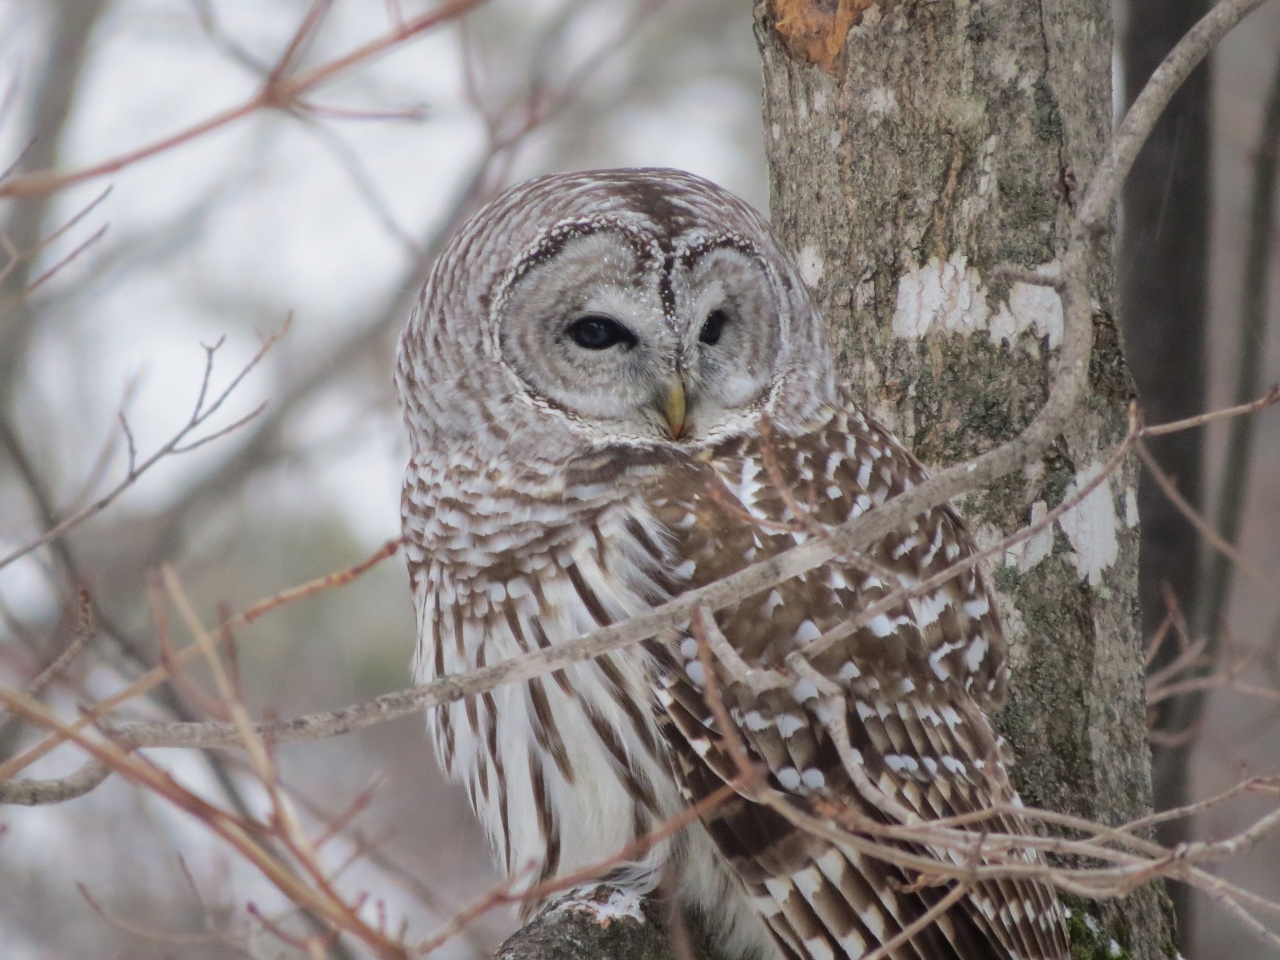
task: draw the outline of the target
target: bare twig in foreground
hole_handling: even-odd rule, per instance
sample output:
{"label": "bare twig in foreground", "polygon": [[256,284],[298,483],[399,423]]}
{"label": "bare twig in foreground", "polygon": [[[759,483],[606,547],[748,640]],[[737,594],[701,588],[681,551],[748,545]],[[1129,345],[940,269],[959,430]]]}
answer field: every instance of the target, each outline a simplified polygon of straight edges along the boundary
{"label": "bare twig in foreground", "polygon": [[[256,734],[272,744],[319,739],[355,731],[489,690],[502,684],[518,682],[647,638],[658,631],[647,626],[652,619],[671,620],[673,627],[684,610],[688,619],[701,609],[703,596],[717,598],[705,606],[714,609],[768,588],[787,578],[782,561],[829,542],[815,540],[755,565],[734,576],[686,594],[646,614],[555,647],[536,651],[460,676],[442,677],[428,684],[382,696],[348,707],[255,725]],[[0,765],[0,802],[26,803],[53,802],[78,796],[99,784],[107,774],[89,762],[67,784],[5,781],[62,742],[55,736]],[[212,722],[194,723],[151,722],[121,725],[113,731],[118,743],[132,747],[204,747],[235,746],[243,741],[232,724]],[[992,553],[1042,529],[1092,491],[1121,460],[1146,429],[1132,419],[1130,431],[1099,475],[1039,521],[992,547],[920,584],[925,592]],[[392,553],[400,541],[393,541],[359,566],[263,600],[224,626],[223,632],[239,628],[280,605],[348,581]],[[103,701],[73,726],[79,731],[122,703],[169,679],[169,671],[162,666],[149,672],[120,693]],[[1262,400],[1223,412],[1241,416],[1270,398],[1270,394]],[[190,648],[175,655],[175,663],[184,662],[194,651]],[[896,594],[885,598],[890,607],[902,601]],[[1165,433],[1182,425],[1177,422],[1159,427]],[[743,577],[761,569],[766,572],[762,578]],[[903,588],[902,597],[914,595],[917,588]],[[830,530],[831,539],[850,525]]]}
{"label": "bare twig in foreground", "polygon": [[[401,541],[397,539],[388,542],[370,557],[351,568],[326,575],[298,586],[282,591],[255,604],[236,617],[228,619],[219,627],[218,640],[226,639],[234,631],[283,606],[309,596],[350,583],[373,567],[398,551]],[[166,681],[169,676],[169,666],[163,665],[149,671],[120,692],[100,702],[71,726],[78,732],[99,721],[117,706],[145,693]],[[16,773],[45,755],[62,741],[59,736],[54,736],[0,765],[0,799],[4,796],[6,781]],[[193,646],[176,653],[172,660],[180,665],[200,651]],[[120,733],[117,742],[126,743],[129,739],[128,733]]]}

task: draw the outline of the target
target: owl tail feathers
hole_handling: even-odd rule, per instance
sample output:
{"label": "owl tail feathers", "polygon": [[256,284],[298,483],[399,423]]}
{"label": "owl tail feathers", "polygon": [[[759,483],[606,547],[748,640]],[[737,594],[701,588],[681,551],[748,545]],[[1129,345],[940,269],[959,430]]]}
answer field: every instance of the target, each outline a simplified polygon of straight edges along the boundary
{"label": "owl tail feathers", "polygon": [[[896,867],[829,844],[824,851],[816,851],[804,867],[788,874],[764,878],[753,901],[769,927],[782,954],[790,960],[854,960],[891,941],[951,892],[948,886],[911,890]],[[1002,923],[989,921],[975,899],[987,899],[985,889],[979,887],[896,945],[887,955],[895,960],[1069,960],[1066,943],[1053,936],[1018,937],[1021,942],[1011,943]]]}

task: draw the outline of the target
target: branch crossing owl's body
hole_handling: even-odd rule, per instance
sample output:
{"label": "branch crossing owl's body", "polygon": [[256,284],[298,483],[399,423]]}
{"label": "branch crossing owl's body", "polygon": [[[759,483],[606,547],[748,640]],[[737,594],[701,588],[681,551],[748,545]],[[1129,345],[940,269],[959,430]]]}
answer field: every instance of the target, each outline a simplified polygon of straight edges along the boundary
{"label": "branch crossing owl's body", "polygon": [[[749,207],[707,182],[669,169],[566,174],[523,183],[491,203],[465,226],[438,261],[402,340],[397,379],[413,449],[403,495],[404,533],[418,621],[417,678],[459,674],[620,621],[788,549],[922,481],[924,471],[887,432],[852,408],[835,387],[821,319],[766,224]],[[841,558],[715,614],[739,666],[712,659],[715,687],[750,761],[766,769],[765,796],[746,786],[689,828],[610,868],[609,881],[647,893],[661,881],[705,921],[729,956],[857,958],[891,939],[949,893],[831,834],[869,824],[918,823],[1018,802],[1005,774],[1006,751],[986,717],[1004,693],[1004,644],[990,588],[974,570],[868,618],[858,616],[891,592],[920,582],[973,553],[970,537],[952,509],[939,506],[854,558]],[[688,629],[520,684],[507,685],[434,711],[429,720],[442,766],[465,785],[506,869],[523,889],[601,863],[741,774],[713,712],[698,644]],[[1028,879],[990,879],[974,885],[893,952],[894,958],[1066,958],[1062,910],[1050,888]],[[822,650],[805,652],[813,680],[791,671],[786,658],[826,635]],[[903,841],[902,852],[955,860],[956,853]],[[1021,832],[1008,817],[986,821],[986,829]],[[797,815],[829,826],[826,834],[796,826]],[[761,686],[748,673],[792,680]]]}

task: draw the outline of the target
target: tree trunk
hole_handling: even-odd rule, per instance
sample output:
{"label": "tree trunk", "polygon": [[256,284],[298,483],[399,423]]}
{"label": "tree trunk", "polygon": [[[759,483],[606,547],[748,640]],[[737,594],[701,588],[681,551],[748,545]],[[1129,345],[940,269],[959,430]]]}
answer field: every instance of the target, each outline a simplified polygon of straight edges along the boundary
{"label": "tree trunk", "polygon": [[[1176,94],[1136,161],[1123,193],[1124,223],[1121,245],[1121,313],[1126,349],[1148,423],[1160,423],[1201,413],[1205,397],[1204,366],[1207,301],[1211,78],[1207,63],[1201,65]],[[1217,624],[1203,624],[1196,614],[1199,537],[1190,523],[1144,472],[1139,489],[1141,523],[1140,591],[1144,636],[1152,636],[1167,613],[1164,589],[1171,589],[1194,624],[1216,634]],[[1130,0],[1123,47],[1127,102],[1131,102],[1167,53],[1211,6],[1210,0]],[[1196,429],[1153,439],[1150,450],[1190,503],[1199,507],[1202,498],[1203,432]],[[1157,810],[1184,806],[1189,800],[1188,770],[1191,744],[1153,749],[1153,792]],[[1156,728],[1173,733],[1195,723],[1202,698],[1181,698],[1162,703]],[[1172,890],[1182,943],[1191,942],[1190,887],[1176,885]],[[1192,818],[1181,818],[1159,825],[1158,840],[1171,847],[1191,839]],[[1153,671],[1172,661],[1177,646],[1170,642],[1152,664]]]}
{"label": "tree trunk", "polygon": [[[941,466],[969,459],[1016,435],[1048,395],[1052,357],[1062,333],[1061,303],[1052,291],[997,279],[993,268],[1005,262],[1031,267],[1053,259],[1065,245],[1073,201],[1109,141],[1111,14],[1106,0],[872,3],[868,0],[757,0],[755,18],[763,64],[766,146],[771,172],[772,221],[826,314],[841,375],[855,396],[928,464]],[[1137,595],[1137,469],[1129,463],[1056,525],[1009,554],[996,573],[1013,668],[1009,702],[996,720],[1019,756],[1014,778],[1026,803],[1116,823],[1150,811],[1150,786]],[[960,504],[981,544],[993,543],[1056,506],[1096,472],[1104,450],[1123,438],[1131,389],[1113,316],[1114,271],[1110,247],[1099,251],[1093,271],[1095,348],[1090,392],[1072,428],[1037,465]],[[552,945],[539,921],[516,934],[499,955],[506,960],[537,960],[558,955],[564,941],[611,960],[665,960],[680,954],[663,942],[659,914],[601,920],[588,902],[570,916],[558,915]],[[1112,938],[1128,957],[1163,960],[1171,949],[1170,906],[1162,891],[1148,886],[1116,904],[1073,904],[1073,953],[1109,957]],[[1101,924],[1086,924],[1079,908],[1087,909]]]}
{"label": "tree trunk", "polygon": [[[799,263],[831,326],[839,370],[852,392],[929,466],[967,460],[1014,436],[1029,422],[1049,391],[1052,354],[1061,334],[1060,301],[1050,290],[997,279],[994,268],[1005,262],[1032,268],[1062,252],[1075,197],[1108,144],[1111,126],[1110,9],[1106,0],[1064,0],[870,4],[870,0],[757,0],[756,17],[764,69],[764,106],[773,224]],[[1129,464],[1052,528],[1009,553],[996,571],[1013,670],[1009,702],[996,720],[1019,758],[1013,775],[1025,802],[1112,823],[1143,814],[1151,806],[1137,596],[1137,472]],[[1073,426],[1038,465],[960,504],[981,544],[995,542],[1058,504],[1097,470],[1104,450],[1123,437],[1131,392],[1113,314],[1115,280],[1111,249],[1102,249],[1093,270],[1095,348],[1089,395]],[[1163,957],[1171,937],[1163,892],[1147,887],[1120,904],[1089,906],[1134,957]]]}

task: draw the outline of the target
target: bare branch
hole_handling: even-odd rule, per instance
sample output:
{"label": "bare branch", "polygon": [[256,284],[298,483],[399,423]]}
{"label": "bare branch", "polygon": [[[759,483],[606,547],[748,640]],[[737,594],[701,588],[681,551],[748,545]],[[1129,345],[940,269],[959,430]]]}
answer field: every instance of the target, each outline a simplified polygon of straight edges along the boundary
{"label": "bare branch", "polygon": [[213,367],[214,354],[220,344],[206,348],[208,358],[195,408],[187,422],[171,439],[140,463],[136,460],[136,448],[126,420],[121,413],[120,421],[128,443],[129,463],[125,477],[112,489],[75,513],[51,526],[44,534],[0,559],[0,569],[53,541],[108,507],[146,472],[165,457],[193,450],[211,440],[224,436],[258,416],[266,406],[260,406],[248,415],[209,435],[184,444],[188,437],[208,421],[270,350],[289,330],[288,320],[281,330],[267,338],[257,352],[207,408],[204,404]]}
{"label": "bare branch", "polygon": [[1280,403],[1280,385],[1274,385],[1268,393],[1256,399],[1233,406],[1177,421],[1154,426],[1143,426],[1141,433],[1142,437],[1158,436],[1195,428],[1222,419],[1239,417],[1265,409]]}
{"label": "bare branch", "polygon": [[1135,448],[1165,495],[1177,506],[1179,510],[1196,528],[1210,545],[1231,559],[1234,564],[1258,584],[1276,596],[1280,596],[1280,582],[1263,570],[1220,535],[1217,530],[1188,503],[1178,490],[1172,479],[1161,469],[1144,445],[1139,441]]}
{"label": "bare branch", "polygon": [[16,176],[0,183],[0,197],[41,196],[75,184],[116,172],[126,167],[201,137],[266,108],[292,109],[303,95],[355,66],[376,58],[416,36],[464,14],[484,0],[450,0],[430,12],[403,23],[381,37],[369,42],[342,56],[291,79],[283,76],[298,46],[305,41],[319,6],[310,11],[268,80],[256,95],[238,106],[227,109],[183,130],[108,160],[77,170],[65,172],[42,170]]}
{"label": "bare branch", "polygon": [[107,766],[96,760],[88,760],[77,772],[62,778],[46,780],[22,779],[0,781],[0,803],[24,806],[36,806],[59,803],[78,798],[92,791],[107,779],[112,771]]}
{"label": "bare branch", "polygon": [[[370,557],[353,567],[324,576],[278,593],[258,602],[236,617],[228,619],[219,627],[218,642],[224,642],[236,630],[279,608],[303,598],[348,584],[399,550],[401,541],[397,539],[388,542]],[[124,690],[102,701],[71,726],[77,733],[100,720],[116,707],[159,686],[169,678],[169,666],[163,665],[152,669],[136,680]],[[0,785],[63,742],[61,736],[53,736],[20,755],[0,764]],[[181,664],[201,650],[197,645],[174,654],[174,663]],[[275,742],[269,735],[264,739]],[[129,743],[126,737],[119,741]],[[134,747],[142,744],[130,743]]]}

